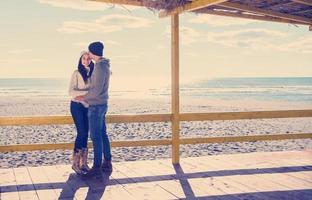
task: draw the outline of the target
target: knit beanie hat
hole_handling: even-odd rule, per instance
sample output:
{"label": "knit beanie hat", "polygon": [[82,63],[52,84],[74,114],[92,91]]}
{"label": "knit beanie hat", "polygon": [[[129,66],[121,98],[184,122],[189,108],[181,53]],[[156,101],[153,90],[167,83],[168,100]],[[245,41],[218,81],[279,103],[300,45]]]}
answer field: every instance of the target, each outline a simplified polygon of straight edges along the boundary
{"label": "knit beanie hat", "polygon": [[103,43],[99,42],[94,42],[90,44],[88,48],[91,53],[98,56],[103,56],[103,51],[104,47]]}

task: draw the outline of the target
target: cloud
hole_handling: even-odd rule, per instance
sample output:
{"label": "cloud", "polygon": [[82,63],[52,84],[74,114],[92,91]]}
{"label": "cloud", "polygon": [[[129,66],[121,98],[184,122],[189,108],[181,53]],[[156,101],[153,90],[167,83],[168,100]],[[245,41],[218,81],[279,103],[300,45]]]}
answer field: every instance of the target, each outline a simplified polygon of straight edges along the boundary
{"label": "cloud", "polygon": [[[84,0],[36,0],[40,3],[49,5],[55,7],[71,9],[77,10],[90,11],[97,11],[104,10],[115,7],[115,5],[113,4],[103,3],[90,1]],[[133,10],[137,8],[138,7],[132,6],[116,6],[117,8],[121,8],[129,10]]]}
{"label": "cloud", "polygon": [[114,15],[107,15],[93,21],[88,22],[74,21],[69,21],[63,22],[62,27],[61,27],[57,30],[62,33],[66,33],[71,34],[77,33],[104,32],[106,33],[119,31],[126,28],[136,28],[149,27],[152,22],[153,21],[143,18],[125,15],[120,15],[116,14]]}
{"label": "cloud", "polygon": [[47,61],[43,59],[31,59],[33,58],[25,59],[21,59],[11,58],[7,58],[9,59],[4,59],[0,60],[0,63],[10,65],[22,64],[37,63],[41,63]]}
{"label": "cloud", "polygon": [[107,40],[104,42],[105,44],[114,45],[121,46],[121,43],[113,40]]}
{"label": "cloud", "polygon": [[182,44],[187,45],[188,45],[194,42],[198,39],[199,36],[200,38],[200,33],[197,31],[191,28],[187,27],[181,27],[180,30],[180,35],[182,42]]}
{"label": "cloud", "polygon": [[[189,27],[180,27],[180,38],[182,45],[190,45],[197,42],[206,43],[208,42],[218,44],[223,46],[236,47],[241,47],[258,48],[256,49],[271,47],[274,42],[283,38],[287,37],[288,34],[279,31],[262,29],[249,29],[229,31],[217,32],[201,32]],[[170,27],[168,27],[164,33],[167,37],[170,37]]]}
{"label": "cloud", "polygon": [[167,49],[168,47],[168,45],[162,44],[157,44],[156,48],[160,50]]}
{"label": "cloud", "polygon": [[194,17],[188,21],[188,22],[196,24],[207,24],[216,27],[220,27],[238,25],[245,25],[253,23],[261,23],[254,20],[245,19],[241,19],[226,17],[221,16],[203,15],[199,15],[195,17]]}
{"label": "cloud", "polygon": [[32,50],[30,49],[16,49],[12,50],[9,50],[8,53],[13,54],[22,54],[32,52]]}
{"label": "cloud", "polygon": [[204,41],[209,42],[220,44],[224,46],[237,47],[245,47],[258,49],[261,48],[265,48],[269,47],[274,43],[275,43],[279,40],[286,37],[288,34],[278,31],[269,30],[263,29],[243,29],[245,30],[240,30],[221,32],[211,32],[205,33],[202,37]]}
{"label": "cloud", "polygon": [[141,59],[144,58],[145,54],[146,53],[140,52],[135,53],[137,54],[129,55],[111,55],[110,59],[111,59],[112,62],[119,64],[124,64],[128,63],[129,65],[130,61],[132,63],[137,62]]}
{"label": "cloud", "polygon": [[[287,33],[275,30],[261,29],[251,29],[235,30],[219,32],[210,32],[196,31],[195,29],[188,27],[180,27],[180,39],[182,45],[190,45],[196,43],[212,43],[223,46],[227,47],[238,48],[244,48],[250,50],[264,50],[284,51],[306,53],[312,53],[312,37],[304,37],[296,39],[293,39],[289,33]],[[168,26],[164,33],[164,35],[170,38],[170,27]],[[167,47],[161,44],[156,47],[159,49],[163,49]]]}
{"label": "cloud", "polygon": [[[189,27],[181,26],[180,29],[179,34],[182,45],[189,45],[197,41],[198,39],[201,35],[201,33],[200,33],[194,29]],[[171,27],[169,26],[167,26],[166,31],[165,29],[164,35],[170,38],[171,36]]]}
{"label": "cloud", "polygon": [[248,29],[244,30],[234,31],[229,31],[221,33],[210,32],[204,35],[205,41],[231,47],[246,48],[253,50],[267,50],[269,49],[275,51],[284,51],[302,53],[312,53],[312,37],[308,37],[294,38],[288,33],[273,30],[259,29]]}
{"label": "cloud", "polygon": [[197,57],[200,55],[197,53],[191,52],[187,52],[183,54],[189,57]]}
{"label": "cloud", "polygon": [[[73,43],[74,46],[78,46],[80,47],[87,48],[87,46],[93,41],[88,41],[90,42],[79,42]],[[122,43],[112,40],[105,40],[104,43],[104,45],[113,45],[120,46],[121,44]]]}
{"label": "cloud", "polygon": [[303,37],[289,43],[285,43],[277,47],[278,50],[285,51],[294,51],[302,53],[312,53],[312,37]]}

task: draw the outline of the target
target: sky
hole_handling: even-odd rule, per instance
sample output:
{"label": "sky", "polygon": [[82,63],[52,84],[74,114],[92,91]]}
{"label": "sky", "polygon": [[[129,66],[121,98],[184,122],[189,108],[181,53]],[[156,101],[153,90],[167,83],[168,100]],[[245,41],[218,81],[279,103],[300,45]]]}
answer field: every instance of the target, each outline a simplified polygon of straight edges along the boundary
{"label": "sky", "polygon": [[[111,60],[112,82],[112,87],[118,89],[128,87],[132,88],[161,87],[170,84],[171,55],[170,50],[170,18],[159,18],[157,13],[145,8],[122,6],[78,0],[12,0],[8,1],[0,1],[0,23],[1,27],[0,48],[0,78],[69,78],[77,66],[80,52],[88,47],[89,42],[102,41],[104,45],[104,56]],[[312,33],[307,26],[297,26],[288,24],[206,15],[199,15],[188,13],[180,15],[180,83],[187,83],[219,77],[303,77],[312,76]]]}

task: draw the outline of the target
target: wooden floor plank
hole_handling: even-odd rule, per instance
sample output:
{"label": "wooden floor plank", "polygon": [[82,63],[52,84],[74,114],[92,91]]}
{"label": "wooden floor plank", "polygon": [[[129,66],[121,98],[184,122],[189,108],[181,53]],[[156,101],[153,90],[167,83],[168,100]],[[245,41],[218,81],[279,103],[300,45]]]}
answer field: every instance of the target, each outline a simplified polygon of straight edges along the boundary
{"label": "wooden floor plank", "polygon": [[62,177],[61,179],[71,190],[74,196],[74,198],[79,199],[85,199],[88,193],[88,185],[75,173],[73,171],[70,165],[56,165],[57,172],[60,177]]}
{"label": "wooden floor plank", "polygon": [[[279,173],[279,176],[275,177],[272,181],[280,184],[282,180],[283,179],[288,180],[292,180],[292,183],[296,182],[310,187],[311,189],[312,176],[311,174],[312,172],[306,171],[305,165],[306,165],[312,169],[311,166],[312,161],[311,159],[311,163],[306,162],[302,163],[303,162],[296,162],[298,161],[297,156],[299,155],[294,155],[297,157],[293,158],[289,156],[287,160],[274,157],[275,159],[266,160],[265,164],[263,160],[262,159],[261,163],[256,163],[252,165],[251,164],[247,164],[248,166],[253,168],[260,169],[263,171],[270,172],[271,170],[273,174],[275,168],[281,168],[281,169],[285,168],[283,173]],[[227,164],[231,163],[230,167],[235,168],[243,162],[247,163],[245,158],[240,159],[241,162],[236,162],[231,158],[227,159]],[[301,171],[292,173],[291,172],[287,172],[287,169],[292,168],[295,170]],[[260,176],[264,177],[268,177],[267,173]],[[299,184],[297,184],[298,188],[296,189],[300,189]],[[304,174],[308,174],[305,177]],[[252,163],[252,159],[248,159],[251,160]],[[265,167],[264,169],[261,167]],[[279,177],[283,177],[282,179]],[[302,180],[297,180],[300,179]]]}
{"label": "wooden floor plank", "polygon": [[117,163],[113,165],[118,169],[119,175],[120,176],[124,175],[128,180],[135,183],[144,182],[144,177],[141,177],[136,174],[131,168],[127,167],[128,165],[133,164],[134,166],[135,162],[132,161],[128,163],[127,162]]}
{"label": "wooden floor plank", "polygon": [[53,188],[57,196],[63,199],[68,198],[75,199],[74,197],[74,193],[70,186],[66,183],[68,177],[64,176],[61,172],[60,174],[59,171],[56,167],[57,166],[46,166],[42,168],[44,169],[43,170],[48,179],[52,185]]}
{"label": "wooden floor plank", "polygon": [[[205,177],[205,173],[201,174],[203,175],[196,176],[198,177],[203,176],[200,178],[192,178],[188,179],[189,184],[191,187],[196,198],[197,197],[205,197],[207,196],[215,198],[213,199],[218,199],[221,194],[223,200],[226,199],[241,199],[230,193],[231,191],[234,195],[235,194],[234,190],[237,193],[243,193],[249,190],[242,190],[237,188],[239,187],[229,186],[229,185],[210,177]],[[188,174],[199,173],[209,171],[207,168],[203,168],[196,165],[189,165],[187,164],[188,160],[188,158],[184,159],[181,159],[181,163],[180,166],[184,172],[187,172],[186,175]],[[163,166],[168,165],[168,162],[162,162]],[[192,163],[194,164],[193,160],[192,158]],[[253,199],[257,199],[254,196]],[[225,189],[224,188],[224,187],[229,187]],[[224,179],[224,177],[221,178]],[[223,185],[223,187],[220,186]],[[201,158],[196,158],[199,159]],[[224,181],[227,182],[229,181]]]}
{"label": "wooden floor plank", "polygon": [[[265,178],[274,182],[278,182],[278,183],[283,185],[289,188],[294,190],[298,190],[311,189],[312,187],[312,183],[306,182],[307,181],[302,181],[296,178],[295,179],[296,174],[300,174],[302,172],[286,172],[288,173],[270,174],[262,174],[261,177]],[[310,173],[312,174],[311,171]]]}
{"label": "wooden floor plank", "polygon": [[[214,199],[218,199],[218,196],[222,195],[222,200],[227,199],[241,199],[238,195],[225,196],[230,194],[230,190],[219,187],[222,183],[224,187],[229,187],[238,193],[244,193],[248,191],[251,191],[250,188],[246,188],[242,189],[240,184],[238,184],[230,180],[225,177],[216,177],[220,179],[218,180],[214,177],[204,177],[207,175],[204,173],[202,174],[196,175],[196,177],[202,177],[200,178],[189,179],[190,184],[194,191],[195,196],[200,197],[200,196],[204,197],[208,196],[209,197],[213,197]],[[215,170],[212,168],[207,168],[207,166],[200,165],[196,165],[193,159],[186,158],[188,159],[181,159],[180,166],[186,174],[190,174],[206,172],[210,170],[213,171]],[[254,196],[249,195],[245,195],[242,199],[245,199],[248,197],[250,199],[261,199]],[[163,165],[168,165],[168,162],[162,162]],[[217,181],[218,185],[214,182]],[[233,182],[230,185],[229,182]],[[200,157],[196,159],[201,159]]]}
{"label": "wooden floor plank", "polygon": [[[238,176],[231,176],[226,174],[224,175],[222,171],[225,170],[229,170],[233,168],[227,163],[222,162],[220,164],[219,159],[215,160],[214,157],[207,157],[207,159],[200,158],[198,159],[193,159],[195,158],[185,160],[183,167],[185,168],[190,167],[193,171],[196,166],[196,171],[210,172],[214,172],[208,176],[210,176],[214,177],[212,178],[217,179],[222,183],[227,184],[231,183],[231,187],[233,187],[237,190],[239,191],[239,189],[243,193],[252,193],[251,195],[252,199],[271,199],[271,197],[267,197],[263,196],[260,192],[264,192],[266,191],[262,189],[255,186],[258,181],[257,182],[256,180],[254,184],[247,184],[246,179],[246,178],[239,179],[243,176],[242,175]],[[255,179],[258,177],[250,175],[252,176],[248,176],[249,179]],[[215,175],[216,177],[213,176]]]}
{"label": "wooden floor plank", "polygon": [[33,183],[37,193],[40,200],[43,200],[48,199],[46,200],[52,199],[50,200],[58,198],[53,188],[46,175],[44,174],[43,169],[42,167],[29,167],[27,168],[30,175],[32,182]]}
{"label": "wooden floor plank", "polygon": [[126,199],[131,200],[132,198],[130,194],[111,177],[108,177],[108,175],[104,174],[103,179],[96,179],[86,180],[79,176],[75,174],[69,165],[56,165],[56,169],[58,170],[59,175],[63,177],[67,177],[66,184],[70,187],[73,192],[75,199],[79,200],[80,199]]}
{"label": "wooden floor plank", "polygon": [[136,200],[137,198],[128,192],[124,187],[125,186],[119,185],[112,185],[107,187],[106,187],[105,191],[102,197],[102,199],[106,199],[117,200],[121,199],[130,200]]}
{"label": "wooden floor plank", "polygon": [[290,174],[289,176],[294,177],[300,180],[300,181],[307,182],[310,184],[312,184],[312,173],[311,171],[309,172],[303,172]]}
{"label": "wooden floor plank", "polygon": [[16,181],[19,197],[21,200],[28,199],[39,200],[39,198],[37,194],[34,186],[31,179],[27,168],[25,167],[21,167],[23,168],[13,168],[16,179]]}
{"label": "wooden floor plank", "polygon": [[159,199],[161,196],[161,199],[176,199],[176,197],[170,193],[166,191],[158,185],[154,183],[148,182],[143,183],[142,181],[142,183],[130,184],[125,186],[125,189],[131,193],[136,199]]}
{"label": "wooden floor plank", "polygon": [[105,175],[105,179],[97,180],[91,179],[83,180],[72,172],[70,165],[61,165],[23,168],[7,169],[0,169],[0,199],[7,199],[114,199],[124,199],[128,200],[145,199],[186,199],[206,198],[220,200],[242,200],[251,199],[256,200],[287,199],[309,199],[312,194],[312,151],[292,151],[288,152],[263,152],[212,156],[181,158],[180,165],[172,165],[171,159],[125,162],[113,163],[114,170],[111,176]]}
{"label": "wooden floor plank", "polygon": [[[139,171],[142,173],[135,172],[141,176],[145,177],[146,181],[151,181],[158,185],[159,186],[164,190],[175,196],[177,198],[186,198],[185,192],[181,186],[180,181],[174,178],[175,172],[173,166],[162,165],[161,162],[164,162],[171,163],[171,160],[168,159],[164,160],[160,160],[144,161],[136,162],[135,167]],[[126,166],[130,168],[132,167],[130,166]]]}
{"label": "wooden floor plank", "polygon": [[14,173],[13,168],[10,168],[6,169],[0,169],[0,188],[1,186],[0,195],[0,199],[3,200],[17,200],[19,199],[18,190],[17,190],[15,174]]}
{"label": "wooden floor plank", "polygon": [[[171,198],[177,198],[173,194],[166,190],[158,184],[158,182],[155,178],[156,174],[150,171],[149,168],[154,164],[158,162],[156,161],[137,161],[139,162],[134,162],[128,163],[126,162],[117,166],[117,167],[122,173],[127,174],[131,179],[129,180],[133,180],[137,183],[135,184],[128,184],[124,183],[123,185],[126,190],[130,193],[133,194],[135,186],[136,185],[140,188],[144,185],[145,189],[153,191],[154,192],[156,196],[161,194],[162,197],[170,199]],[[149,194],[145,193],[147,194],[141,194],[144,196],[139,196],[143,198]],[[151,196],[149,196],[149,198],[154,198]]]}
{"label": "wooden floor plank", "polygon": [[[188,159],[189,158],[185,159],[182,159],[180,164],[179,167],[175,166],[171,164],[171,161],[161,161],[159,166],[157,167],[160,169],[171,166],[173,170],[175,167],[174,173],[179,176],[184,177],[183,173],[185,173],[185,178],[182,178],[178,180],[180,187],[183,191],[186,196],[187,200],[189,198],[203,197],[208,196],[213,197],[218,200],[218,196],[223,195],[223,196],[227,194],[224,190],[222,190],[219,188],[215,187],[215,184],[211,181],[213,180],[205,180],[209,178],[187,178],[187,173],[184,172],[187,171],[193,173],[195,168],[195,172],[200,172],[203,170],[196,170],[196,167],[192,166],[186,166],[184,161]],[[237,198],[232,196],[230,197],[224,197],[222,198],[223,200],[228,199],[232,199],[234,200],[239,198]],[[176,188],[172,188],[171,192],[175,192]],[[179,198],[181,198],[180,195]]]}
{"label": "wooden floor plank", "polygon": [[[239,179],[234,179],[234,181],[243,184],[245,180],[247,184],[248,182],[248,187],[257,189],[259,193],[260,192],[265,192],[274,189],[274,191],[286,191],[292,189],[311,189],[312,186],[304,183],[305,187],[300,187],[297,183],[297,187],[291,187],[284,184],[284,185],[277,181],[276,181],[281,174],[277,174],[273,174],[271,178],[266,174],[244,175],[239,176]],[[249,163],[246,160],[243,155],[241,158],[236,158],[236,159],[232,157],[225,160],[221,159],[211,160],[209,162],[205,159],[200,159],[198,165],[204,165],[208,163],[211,169],[217,169],[217,165],[220,170],[228,169],[253,168],[254,166],[249,164],[250,162],[256,162],[257,159],[249,158]],[[269,162],[267,163],[261,159],[262,166],[269,167],[280,167],[282,163],[276,163],[272,166]],[[273,194],[273,198],[278,198],[274,196],[274,192],[268,197],[271,198]],[[274,160],[278,160],[275,155]],[[259,167],[259,162],[255,166]],[[287,175],[282,175],[286,178]],[[232,179],[234,177],[228,176]],[[245,164],[248,166],[244,167],[244,165]],[[258,183],[261,183],[259,187]],[[252,180],[251,182],[247,180]],[[239,162],[236,161],[239,159]],[[235,160],[235,162],[232,161]]]}

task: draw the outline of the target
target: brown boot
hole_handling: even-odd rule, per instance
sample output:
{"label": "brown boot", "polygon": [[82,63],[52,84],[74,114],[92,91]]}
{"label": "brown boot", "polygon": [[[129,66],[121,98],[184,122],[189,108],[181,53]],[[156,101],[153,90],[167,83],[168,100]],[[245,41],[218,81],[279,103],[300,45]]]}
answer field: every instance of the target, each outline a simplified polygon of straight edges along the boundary
{"label": "brown boot", "polygon": [[73,160],[72,168],[77,174],[81,174],[82,172],[80,168],[80,160],[81,160],[80,158],[81,150],[75,151],[74,149],[73,156],[72,160]]}
{"label": "brown boot", "polygon": [[80,167],[80,169],[84,172],[88,172],[90,169],[88,165],[88,148],[83,148],[81,151]]}

